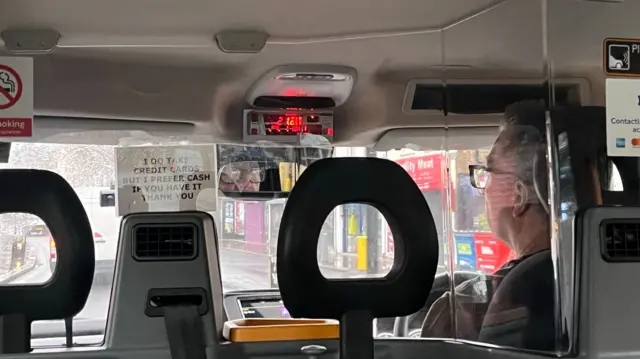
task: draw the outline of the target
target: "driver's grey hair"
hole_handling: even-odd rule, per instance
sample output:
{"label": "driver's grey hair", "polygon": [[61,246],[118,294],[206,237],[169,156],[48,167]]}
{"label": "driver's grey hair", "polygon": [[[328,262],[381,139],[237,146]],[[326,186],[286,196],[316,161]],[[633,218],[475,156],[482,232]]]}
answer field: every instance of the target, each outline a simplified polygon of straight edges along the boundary
{"label": "driver's grey hair", "polygon": [[537,188],[539,200],[545,204],[548,200],[548,173],[546,163],[546,150],[547,146],[546,135],[546,109],[544,101],[526,101],[510,105],[505,109],[504,118],[500,127],[500,132],[496,141],[502,151],[509,152],[515,155],[516,167],[515,174],[522,183]]}

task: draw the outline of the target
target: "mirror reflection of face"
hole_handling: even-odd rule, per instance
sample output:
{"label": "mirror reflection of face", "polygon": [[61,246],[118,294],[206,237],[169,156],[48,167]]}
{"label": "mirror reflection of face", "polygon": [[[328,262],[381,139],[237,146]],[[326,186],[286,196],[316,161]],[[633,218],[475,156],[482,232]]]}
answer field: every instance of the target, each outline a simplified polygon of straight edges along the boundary
{"label": "mirror reflection of face", "polygon": [[469,165],[470,172],[470,176],[472,181],[471,183],[474,188],[484,191],[488,182],[489,178],[489,173],[486,165]]}
{"label": "mirror reflection of face", "polygon": [[258,192],[260,188],[260,184],[264,179],[265,176],[264,169],[262,169],[257,161],[247,161],[243,162],[237,162],[226,165],[220,170],[219,185],[220,190],[225,191],[239,191]]}

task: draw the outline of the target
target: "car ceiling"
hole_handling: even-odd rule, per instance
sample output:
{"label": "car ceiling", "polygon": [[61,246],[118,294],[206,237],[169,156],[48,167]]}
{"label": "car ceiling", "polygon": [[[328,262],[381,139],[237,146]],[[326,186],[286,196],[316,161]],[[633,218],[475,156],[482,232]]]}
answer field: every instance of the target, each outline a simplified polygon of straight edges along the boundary
{"label": "car ceiling", "polygon": [[[457,119],[405,113],[401,109],[407,81],[418,78],[546,78],[545,52],[554,77],[580,77],[590,80],[593,104],[603,104],[602,41],[608,37],[640,37],[640,30],[633,21],[620,21],[624,15],[638,13],[640,2],[613,3],[571,0],[331,0],[303,2],[290,0],[168,0],[108,1],[58,0],[52,1],[22,0],[4,3],[0,16],[0,29],[54,29],[61,34],[58,48],[51,53],[35,56],[35,110],[41,124],[48,116],[79,117],[71,128],[82,130],[94,118],[129,120],[131,129],[150,130],[160,122],[179,122],[190,125],[175,127],[176,131],[188,137],[197,135],[200,141],[241,142],[241,117],[246,91],[260,76],[276,66],[288,64],[326,64],[351,66],[357,70],[358,79],[349,101],[336,110],[335,139],[341,144],[372,144],[390,128],[460,126]],[[234,30],[265,31],[269,36],[266,46],[258,54],[223,53],[213,39],[218,32]],[[109,125],[93,126],[92,130],[117,130],[123,122],[101,121]],[[496,120],[478,119],[478,126],[494,125]]]}

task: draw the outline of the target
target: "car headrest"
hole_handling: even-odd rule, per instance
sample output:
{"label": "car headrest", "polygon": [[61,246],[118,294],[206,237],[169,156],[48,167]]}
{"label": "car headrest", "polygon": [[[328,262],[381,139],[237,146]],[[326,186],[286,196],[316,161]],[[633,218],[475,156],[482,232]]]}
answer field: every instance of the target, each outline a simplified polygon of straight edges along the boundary
{"label": "car headrest", "polygon": [[94,244],[91,227],[83,206],[74,190],[61,176],[49,171],[8,169],[0,171],[0,213],[16,212],[31,213],[42,219],[49,229],[55,241],[58,260],[52,279],[43,285],[33,286],[0,286],[0,323],[11,322],[13,326],[0,325],[0,353],[30,352],[31,322],[39,320],[61,319],[74,316],[83,309],[91,288],[95,264]]}
{"label": "car headrest", "polygon": [[[422,308],[428,297],[437,268],[438,254],[438,237],[432,214],[419,188],[404,169],[394,162],[376,158],[333,158],[318,160],[303,172],[290,194],[283,213],[279,232],[277,254],[277,270],[279,286],[283,301],[293,317],[339,319],[341,323],[341,342],[354,333],[361,340],[372,339],[372,318],[377,317],[390,317],[410,315]],[[321,274],[317,261],[317,249],[321,228],[326,218],[335,207],[348,203],[364,203],[375,207],[384,217],[388,223],[393,236],[395,249],[393,266],[388,274],[382,278],[328,280]]]}

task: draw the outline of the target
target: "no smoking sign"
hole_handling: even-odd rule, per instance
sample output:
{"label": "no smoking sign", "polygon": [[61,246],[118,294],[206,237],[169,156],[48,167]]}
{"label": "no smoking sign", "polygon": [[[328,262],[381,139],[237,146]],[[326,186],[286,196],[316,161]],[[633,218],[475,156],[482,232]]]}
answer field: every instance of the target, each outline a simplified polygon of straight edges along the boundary
{"label": "no smoking sign", "polygon": [[33,137],[33,60],[30,58],[16,57],[0,57],[0,137]]}
{"label": "no smoking sign", "polygon": [[0,110],[7,109],[17,104],[22,95],[23,87],[22,81],[18,73],[12,68],[8,66],[0,64]]}

